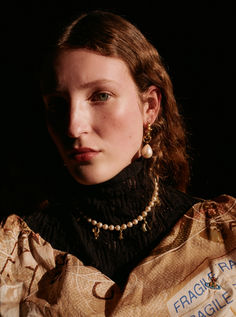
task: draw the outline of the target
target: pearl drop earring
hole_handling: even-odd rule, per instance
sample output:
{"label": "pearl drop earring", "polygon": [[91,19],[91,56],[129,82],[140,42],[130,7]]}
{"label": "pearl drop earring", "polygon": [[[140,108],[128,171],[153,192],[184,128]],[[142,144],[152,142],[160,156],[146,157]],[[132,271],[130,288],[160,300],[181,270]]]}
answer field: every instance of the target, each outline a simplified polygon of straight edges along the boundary
{"label": "pearl drop earring", "polygon": [[152,157],[153,153],[153,151],[150,145],[149,146],[149,142],[151,141],[152,138],[151,135],[152,127],[151,129],[151,125],[152,124],[148,123],[147,130],[146,130],[144,135],[143,137],[143,141],[145,144],[143,148],[142,149],[141,154],[144,158],[148,158],[147,159]]}

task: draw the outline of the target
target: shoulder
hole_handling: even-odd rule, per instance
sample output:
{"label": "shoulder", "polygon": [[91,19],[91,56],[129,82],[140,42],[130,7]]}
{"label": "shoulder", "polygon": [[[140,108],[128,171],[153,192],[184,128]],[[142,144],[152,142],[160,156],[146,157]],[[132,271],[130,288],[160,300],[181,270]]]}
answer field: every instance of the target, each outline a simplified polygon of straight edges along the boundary
{"label": "shoulder", "polygon": [[173,250],[177,248],[187,247],[196,251],[199,247],[199,252],[203,252],[203,248],[207,254],[216,254],[220,245],[224,249],[231,249],[235,248],[236,242],[236,199],[227,195],[221,195],[221,196],[208,200],[201,200],[194,204],[186,211],[183,214],[172,228],[170,232],[157,247],[158,252],[166,252],[166,250]]}
{"label": "shoulder", "polygon": [[5,235],[7,236],[14,235],[23,231],[31,232],[29,231],[31,231],[27,224],[24,221],[20,216],[13,213],[6,217],[2,219],[1,223],[0,224],[0,234],[1,238]]}
{"label": "shoulder", "polygon": [[184,216],[183,222],[189,225],[191,224],[191,236],[195,235],[196,233],[201,231],[199,236],[211,242],[215,242],[222,243],[226,245],[235,245],[236,241],[236,199],[228,195],[222,195],[210,200],[204,200],[193,205],[193,206]]}
{"label": "shoulder", "polygon": [[[23,237],[28,236],[30,235],[32,231],[31,230],[24,220],[19,216],[15,214],[12,214],[0,222],[0,252],[1,252],[3,256],[0,261],[0,265],[3,269],[4,265],[4,261],[8,259],[8,257],[11,259],[11,255],[17,248],[18,241],[22,239]],[[4,257],[8,255],[6,259]]]}
{"label": "shoulder", "polygon": [[228,195],[222,195],[213,199],[207,200],[203,200],[194,205],[193,208],[195,212],[196,216],[204,215],[207,218],[214,218],[226,216],[233,218],[231,219],[236,219],[236,198],[233,197]]}
{"label": "shoulder", "polygon": [[21,210],[13,212],[9,211],[1,216],[0,221],[0,229],[2,234],[10,231],[15,233],[19,231],[24,230],[27,228],[32,231],[41,234],[42,236],[51,234],[52,229],[54,231],[58,229],[58,225],[60,222],[60,218],[61,212],[59,207],[51,203],[47,199],[36,206],[33,210],[29,211],[28,210],[24,211]]}

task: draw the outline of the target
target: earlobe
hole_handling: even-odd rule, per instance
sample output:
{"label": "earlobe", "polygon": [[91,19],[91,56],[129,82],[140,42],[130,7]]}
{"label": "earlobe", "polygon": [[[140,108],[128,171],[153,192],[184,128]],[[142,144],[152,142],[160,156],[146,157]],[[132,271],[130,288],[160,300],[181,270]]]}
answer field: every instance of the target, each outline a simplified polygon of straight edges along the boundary
{"label": "earlobe", "polygon": [[160,109],[161,101],[161,93],[159,88],[153,85],[148,88],[144,95],[144,123],[148,123],[153,124],[157,117]]}

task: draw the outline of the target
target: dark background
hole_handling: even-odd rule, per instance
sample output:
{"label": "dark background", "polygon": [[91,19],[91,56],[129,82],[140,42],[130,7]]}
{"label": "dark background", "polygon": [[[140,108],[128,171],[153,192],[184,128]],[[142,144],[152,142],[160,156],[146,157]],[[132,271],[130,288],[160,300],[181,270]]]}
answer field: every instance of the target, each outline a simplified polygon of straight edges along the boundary
{"label": "dark background", "polygon": [[69,21],[80,12],[90,9],[105,9],[122,15],[136,25],[156,47],[162,57],[173,82],[175,94],[186,123],[190,146],[189,153],[191,157],[192,177],[189,193],[199,197],[211,198],[220,194],[228,194],[236,196],[235,185],[235,100],[235,57],[232,53],[235,40],[235,33],[233,1],[216,2],[212,1],[168,1],[164,2],[154,1],[131,2],[77,1],[29,1],[21,2],[17,1],[1,7],[1,84],[2,88],[1,99],[1,155],[3,160],[1,166],[1,209],[18,209],[44,198],[47,187],[55,186],[48,181],[53,174],[57,183],[60,179],[60,173],[56,172],[62,165],[54,146],[48,136],[43,119],[42,101],[40,97],[38,79],[38,67],[45,47],[62,24]]}

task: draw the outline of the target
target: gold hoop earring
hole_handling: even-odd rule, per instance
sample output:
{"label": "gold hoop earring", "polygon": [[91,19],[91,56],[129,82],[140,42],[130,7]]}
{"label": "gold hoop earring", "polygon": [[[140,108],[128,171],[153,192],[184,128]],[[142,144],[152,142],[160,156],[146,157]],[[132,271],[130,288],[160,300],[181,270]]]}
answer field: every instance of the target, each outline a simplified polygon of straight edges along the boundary
{"label": "gold hoop earring", "polygon": [[153,151],[150,145],[149,144],[149,143],[152,139],[151,132],[152,130],[151,125],[152,124],[148,123],[147,130],[146,130],[144,135],[143,137],[143,141],[145,144],[143,148],[142,147],[141,155],[145,158],[147,159],[152,157],[153,153]]}

